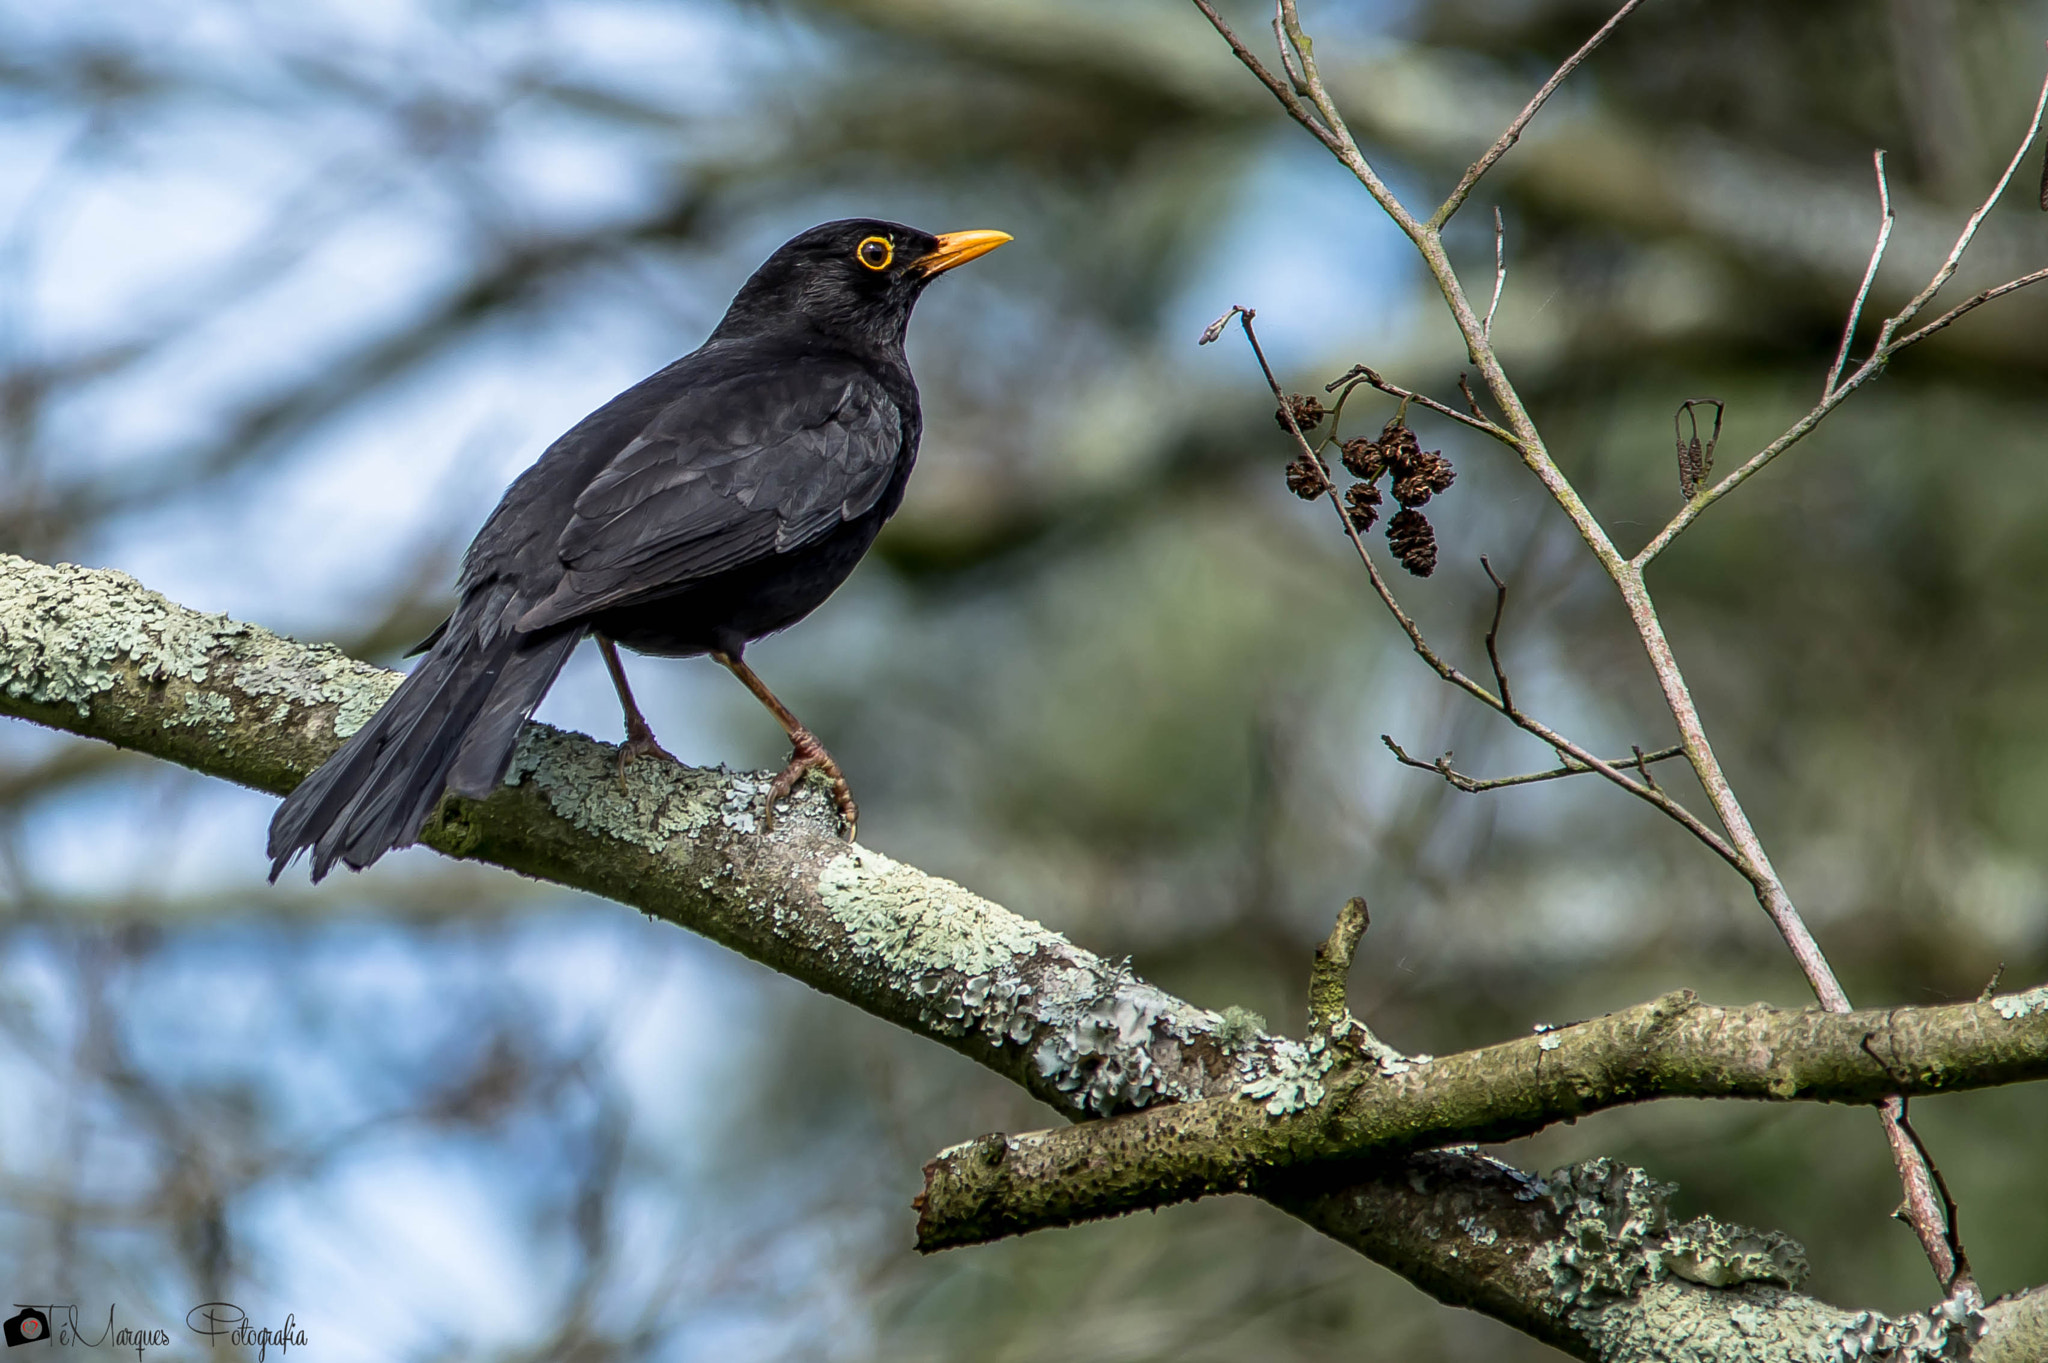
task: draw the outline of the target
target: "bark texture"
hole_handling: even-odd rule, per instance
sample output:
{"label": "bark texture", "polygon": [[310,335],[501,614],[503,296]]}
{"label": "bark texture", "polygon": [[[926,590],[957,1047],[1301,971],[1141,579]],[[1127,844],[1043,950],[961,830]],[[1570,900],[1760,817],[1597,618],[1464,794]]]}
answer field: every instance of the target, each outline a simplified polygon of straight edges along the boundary
{"label": "bark texture", "polygon": [[[815,790],[799,794],[768,835],[757,831],[764,776],[639,762],[619,781],[610,745],[533,724],[503,788],[486,801],[445,803],[423,839],[438,850],[593,892],[676,923],[989,1065],[1075,1119],[1218,1098],[1277,1117],[1317,1109],[1346,1050],[1336,1027],[1305,1044],[1252,1032],[1180,1000],[963,888],[836,838],[829,803]],[[1598,1159],[1539,1179],[1477,1154],[1452,1149],[1362,1164],[1323,1159],[1246,1178],[1244,1186],[1452,1304],[1480,1309],[1587,1360],[1837,1360],[1880,1354],[1902,1362],[1963,1357],[1974,1334],[1977,1359],[2038,1359],[2048,1315],[2038,1291],[1953,1322],[1938,1314],[1894,1320],[1830,1307],[1795,1291],[1804,1261],[1789,1240],[1702,1219],[1674,1227],[1663,1209],[1670,1190],[1639,1171]],[[0,711],[277,794],[292,788],[389,696],[397,675],[252,626],[177,606],[120,574],[0,556]],[[1752,1073],[1868,1086],[1871,1080],[1831,1033],[1806,1069],[1760,1060]],[[2035,990],[1955,1015],[1982,1034],[1997,1019],[2032,1037],[2048,993]],[[1503,1085],[1503,1112],[1537,1111],[1547,1089]],[[1373,1063],[1384,1080],[1436,1068],[1382,1054]],[[1007,1159],[1000,1136],[942,1155]],[[1668,1031],[1698,1006],[1686,1004],[1656,1027]]]}

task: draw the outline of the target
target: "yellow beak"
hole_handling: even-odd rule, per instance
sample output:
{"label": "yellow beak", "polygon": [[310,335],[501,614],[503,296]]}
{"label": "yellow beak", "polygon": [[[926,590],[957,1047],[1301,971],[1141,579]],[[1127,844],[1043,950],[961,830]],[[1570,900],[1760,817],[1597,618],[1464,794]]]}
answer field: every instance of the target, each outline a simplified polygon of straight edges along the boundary
{"label": "yellow beak", "polygon": [[931,277],[981,256],[1012,240],[1010,234],[993,230],[970,230],[943,234],[938,237],[936,249],[913,262],[913,267],[926,277]]}

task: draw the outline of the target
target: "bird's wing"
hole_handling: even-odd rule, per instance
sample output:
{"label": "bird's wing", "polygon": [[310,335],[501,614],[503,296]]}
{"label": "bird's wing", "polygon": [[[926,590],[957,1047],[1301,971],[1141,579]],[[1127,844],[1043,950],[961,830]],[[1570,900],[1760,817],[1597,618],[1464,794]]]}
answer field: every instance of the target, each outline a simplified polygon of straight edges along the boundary
{"label": "bird's wing", "polygon": [[850,365],[798,364],[734,377],[692,389],[662,407],[577,496],[573,514],[555,545],[566,575],[552,593],[519,620],[520,629],[532,629],[661,595],[736,566],[801,547],[873,508],[887,489],[902,451],[901,412],[875,379]]}

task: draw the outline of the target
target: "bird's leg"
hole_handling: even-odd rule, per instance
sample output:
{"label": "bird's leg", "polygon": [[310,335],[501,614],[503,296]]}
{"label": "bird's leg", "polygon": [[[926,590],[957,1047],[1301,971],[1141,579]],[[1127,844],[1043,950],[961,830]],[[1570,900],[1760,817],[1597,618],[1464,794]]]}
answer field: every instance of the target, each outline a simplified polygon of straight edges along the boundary
{"label": "bird's leg", "polygon": [[615,644],[601,633],[594,636],[621,703],[627,737],[619,748],[617,760],[619,777],[622,781],[628,765],[639,757],[651,754],[666,758],[673,762],[677,760],[658,744],[651,729],[640,712],[629,687]]}
{"label": "bird's leg", "polygon": [[854,840],[859,812],[843,773],[824,746],[770,690],[757,674],[737,656],[714,651],[711,656],[733,673],[778,720],[794,745],[789,763],[770,786],[764,828],[772,827],[775,804],[788,796],[811,769],[821,771],[829,778],[831,793],[843,821],[845,839]]}

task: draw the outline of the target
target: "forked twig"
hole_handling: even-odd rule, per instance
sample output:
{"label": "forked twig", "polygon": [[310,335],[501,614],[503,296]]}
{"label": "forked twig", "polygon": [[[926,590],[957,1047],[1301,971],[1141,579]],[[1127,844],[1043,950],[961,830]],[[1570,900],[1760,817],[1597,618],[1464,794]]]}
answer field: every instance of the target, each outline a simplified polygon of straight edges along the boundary
{"label": "forked twig", "polygon": [[[1543,771],[1498,778],[1476,778],[1450,767],[1451,753],[1446,753],[1432,762],[1413,757],[1387,734],[1381,734],[1382,742],[1402,765],[1435,772],[1460,791],[1467,793],[1480,793],[1517,786],[1545,782],[1594,772],[1595,768],[1568,758],[1562,766]],[[1655,784],[1646,765],[1684,756],[1684,748],[1679,744],[1646,754],[1637,746],[1631,758],[1611,760],[1616,767],[1634,765],[1654,790]]]}
{"label": "forked twig", "polygon": [[[1964,225],[1950,250],[1925,287],[1897,313],[1885,321],[1870,355],[1845,378],[1838,378],[1816,406],[1773,441],[1681,508],[1672,518],[1628,563],[1639,573],[1710,506],[1798,443],[1857,389],[1878,376],[1893,357],[1985,303],[2048,278],[2048,270],[2038,270],[1983,291],[1903,337],[1899,333],[1949,281],[1985,218],[2002,197],[2015,171],[2039,135],[2048,106],[2048,76],[2044,78],[2030,121],[2016,152],[1996,184]],[[1865,273],[1874,273],[1878,251],[1873,251],[1872,265]],[[1880,228],[1880,249],[1889,224]],[[1862,304],[1863,291],[1859,291],[1857,306]],[[1881,197],[1887,193],[1880,179]]]}
{"label": "forked twig", "polygon": [[1324,387],[1326,392],[1347,391],[1361,383],[1387,394],[1418,405],[1478,431],[1511,447],[1515,446],[1515,435],[1486,417],[1461,375],[1461,385],[1471,409],[1470,416],[1424,394],[1407,389],[1388,381],[1373,368],[1360,364]]}
{"label": "forked twig", "polygon": [[1885,168],[1885,152],[1879,148],[1873,155],[1880,207],[1880,225],[1873,250],[1848,315],[1839,347],[1824,383],[1822,396],[1825,400],[1834,390],[1846,365],[1861,313],[1886,250],[1896,217],[1891,205]]}

